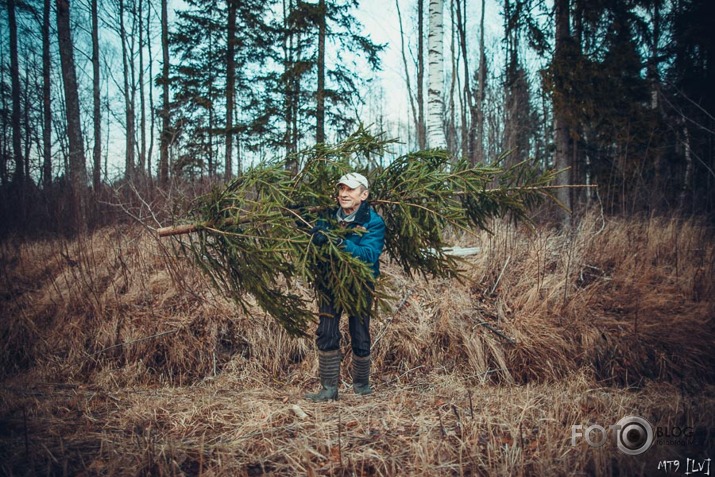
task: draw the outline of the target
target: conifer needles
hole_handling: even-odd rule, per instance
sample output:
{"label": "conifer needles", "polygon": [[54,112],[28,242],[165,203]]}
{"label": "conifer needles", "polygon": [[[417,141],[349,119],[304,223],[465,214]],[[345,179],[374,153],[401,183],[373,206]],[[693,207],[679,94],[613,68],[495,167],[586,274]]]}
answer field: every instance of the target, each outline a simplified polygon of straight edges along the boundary
{"label": "conifer needles", "polygon": [[[319,297],[329,292],[346,312],[359,314],[368,311],[365,294],[355,291],[375,288],[375,282],[370,267],[331,243],[318,248],[311,240],[310,229],[318,218],[333,220],[337,180],[343,173],[358,170],[370,179],[370,202],[385,221],[387,230],[384,259],[396,261],[408,274],[441,277],[460,277],[459,259],[444,253],[443,231],[450,229],[468,230],[475,227],[485,229],[490,218],[510,215],[518,219],[526,219],[530,208],[547,198],[553,199],[551,183],[556,172],[540,172],[523,163],[505,169],[491,166],[472,166],[463,161],[456,161],[443,150],[420,151],[400,157],[383,167],[374,164],[394,141],[372,136],[363,128],[336,146],[317,145],[292,157],[303,167],[296,176],[286,170],[284,160],[271,161],[252,168],[224,188],[201,197],[189,216],[190,227],[180,229],[198,232],[180,242],[183,253],[191,254],[217,287],[247,309],[249,296],[291,334],[303,334],[313,315],[310,304],[294,287],[297,282],[311,286]],[[376,304],[387,298],[378,288],[375,294]],[[342,232],[333,231],[335,239]],[[171,228],[162,235],[173,234]]]}

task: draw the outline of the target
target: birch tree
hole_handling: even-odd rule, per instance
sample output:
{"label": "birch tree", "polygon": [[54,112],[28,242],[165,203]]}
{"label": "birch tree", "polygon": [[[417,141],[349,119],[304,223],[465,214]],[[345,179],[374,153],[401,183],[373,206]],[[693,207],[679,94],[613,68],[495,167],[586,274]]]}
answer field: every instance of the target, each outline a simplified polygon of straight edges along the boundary
{"label": "birch tree", "polygon": [[446,148],[446,141],[443,122],[444,104],[443,96],[444,88],[444,34],[443,30],[444,16],[444,0],[429,0],[428,63],[427,136],[427,146],[431,148]]}
{"label": "birch tree", "polygon": [[424,89],[425,83],[424,75],[425,63],[424,59],[425,57],[424,51],[425,47],[424,42],[424,4],[425,0],[418,0],[418,43],[417,66],[417,101],[418,105],[417,124],[417,130],[418,146],[420,150],[427,148],[427,132],[425,116],[425,104],[424,97],[425,93]]}

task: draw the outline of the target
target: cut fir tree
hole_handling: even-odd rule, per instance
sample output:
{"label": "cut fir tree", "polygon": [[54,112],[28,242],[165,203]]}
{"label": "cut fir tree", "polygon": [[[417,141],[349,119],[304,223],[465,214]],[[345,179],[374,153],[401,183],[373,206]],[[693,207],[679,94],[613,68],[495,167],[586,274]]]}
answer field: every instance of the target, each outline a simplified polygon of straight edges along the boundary
{"label": "cut fir tree", "polygon": [[[337,246],[333,240],[320,247],[312,242],[310,230],[318,219],[332,221],[336,206],[336,182],[345,172],[358,171],[367,176],[371,185],[368,201],[383,218],[386,226],[384,259],[394,261],[409,275],[419,274],[426,277],[460,277],[460,259],[444,252],[448,247],[443,238],[445,230],[486,229],[489,218],[510,216],[518,220],[528,220],[529,209],[545,200],[555,200],[552,194],[555,171],[542,172],[524,163],[507,168],[477,165],[454,159],[445,150],[427,150],[401,156],[385,166],[365,167],[384,154],[394,141],[375,137],[362,128],[343,142],[333,146],[320,144],[287,159],[303,164],[297,176],[285,168],[286,159],[271,161],[252,168],[231,183],[200,198],[184,224],[157,230],[161,236],[191,234],[180,242],[179,252],[192,256],[218,289],[247,309],[249,296],[291,334],[300,335],[314,318],[309,301],[294,291],[296,281],[310,285],[315,294],[330,292],[338,307],[357,317],[370,310],[365,294],[353,291],[373,289],[376,306],[388,298],[377,284],[369,266]],[[327,232],[331,238],[338,239],[342,231],[338,227]]]}

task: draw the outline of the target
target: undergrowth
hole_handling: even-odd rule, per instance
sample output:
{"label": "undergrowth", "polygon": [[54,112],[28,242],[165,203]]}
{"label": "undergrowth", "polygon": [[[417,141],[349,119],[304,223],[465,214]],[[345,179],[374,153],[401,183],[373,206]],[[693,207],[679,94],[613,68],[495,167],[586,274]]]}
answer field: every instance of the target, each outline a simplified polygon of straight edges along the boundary
{"label": "undergrowth", "polygon": [[[176,254],[175,243],[135,226],[110,226],[79,240],[3,241],[0,245],[2,320],[0,324],[0,462],[5,475],[452,475],[653,475],[657,458],[671,454],[695,456],[707,450],[715,423],[711,396],[714,373],[715,249],[712,230],[697,221],[679,218],[620,219],[589,216],[568,233],[544,227],[528,228],[494,221],[491,235],[482,232],[451,237],[456,245],[477,247],[480,252],[465,259],[466,281],[408,279],[395,264],[384,263],[384,283],[393,297],[393,306],[372,320],[374,397],[360,401],[349,392],[349,344],[344,345],[342,401],[321,406],[301,400],[302,393],[316,385],[317,364],[311,337],[293,338],[256,306],[247,313],[214,290],[194,264]],[[613,424],[626,415],[641,415],[656,426],[685,426],[698,431],[687,448],[656,446],[641,456],[623,456],[612,445],[597,449],[570,445],[572,424]],[[291,285],[309,299],[309,289],[299,282]]]}

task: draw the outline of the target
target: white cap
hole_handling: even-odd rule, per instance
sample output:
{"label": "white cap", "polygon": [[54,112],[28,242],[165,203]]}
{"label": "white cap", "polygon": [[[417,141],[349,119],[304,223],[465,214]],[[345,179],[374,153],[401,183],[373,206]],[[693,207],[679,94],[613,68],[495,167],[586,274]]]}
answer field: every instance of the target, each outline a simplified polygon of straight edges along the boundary
{"label": "white cap", "polygon": [[358,173],[349,173],[342,176],[338,182],[338,185],[343,184],[352,189],[362,186],[366,189],[368,189],[368,181],[366,177]]}

